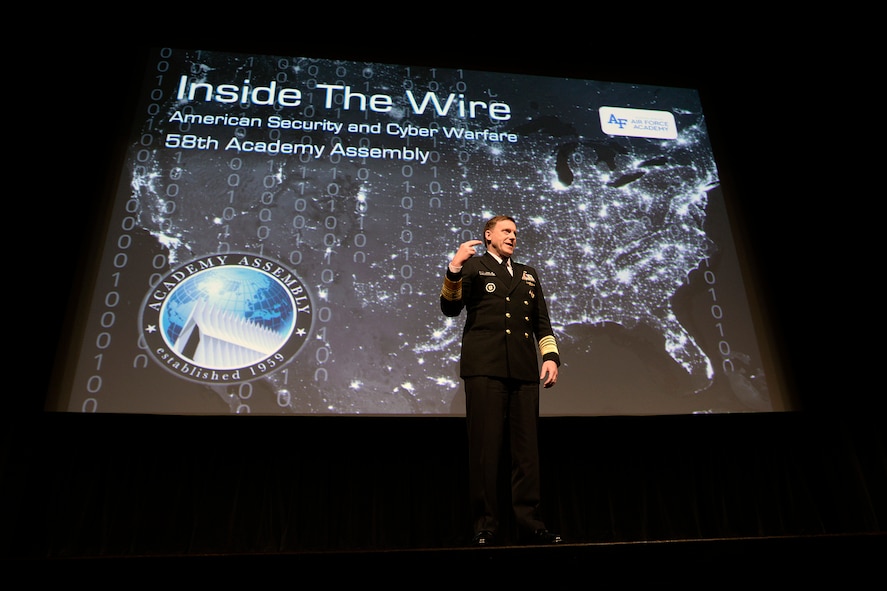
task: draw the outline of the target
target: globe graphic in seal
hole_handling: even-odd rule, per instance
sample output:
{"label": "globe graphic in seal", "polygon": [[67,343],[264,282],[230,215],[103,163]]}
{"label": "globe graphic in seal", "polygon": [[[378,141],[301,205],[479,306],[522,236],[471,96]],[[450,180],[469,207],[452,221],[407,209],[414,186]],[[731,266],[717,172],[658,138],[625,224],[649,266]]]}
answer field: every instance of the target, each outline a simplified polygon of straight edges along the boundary
{"label": "globe graphic in seal", "polygon": [[203,270],[183,280],[167,296],[160,312],[160,330],[168,346],[181,357],[203,367],[217,369],[232,369],[246,366],[271,356],[288,342],[295,326],[297,311],[293,297],[284,285],[263,271],[243,266],[222,266]]}

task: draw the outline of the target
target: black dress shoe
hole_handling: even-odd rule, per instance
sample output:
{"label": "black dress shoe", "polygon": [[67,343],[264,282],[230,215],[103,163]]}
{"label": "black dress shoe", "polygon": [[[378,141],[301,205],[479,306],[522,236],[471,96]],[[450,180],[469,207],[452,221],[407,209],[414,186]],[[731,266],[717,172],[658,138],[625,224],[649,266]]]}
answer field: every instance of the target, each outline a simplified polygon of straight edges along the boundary
{"label": "black dress shoe", "polygon": [[543,529],[534,531],[531,537],[532,543],[542,545],[551,545],[563,543],[563,539],[559,534],[553,533],[545,529]]}
{"label": "black dress shoe", "polygon": [[475,534],[470,543],[474,546],[490,546],[494,545],[494,535],[491,531],[484,530]]}

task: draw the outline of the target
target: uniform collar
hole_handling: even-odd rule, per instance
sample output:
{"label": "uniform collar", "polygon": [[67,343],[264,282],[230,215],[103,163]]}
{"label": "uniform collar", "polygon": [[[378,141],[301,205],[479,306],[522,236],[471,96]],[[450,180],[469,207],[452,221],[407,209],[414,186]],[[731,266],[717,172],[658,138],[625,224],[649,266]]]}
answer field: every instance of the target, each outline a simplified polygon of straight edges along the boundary
{"label": "uniform collar", "polygon": [[[504,259],[493,253],[488,251],[488,254],[492,257],[501,265]],[[514,262],[512,261],[511,261],[512,263]]]}

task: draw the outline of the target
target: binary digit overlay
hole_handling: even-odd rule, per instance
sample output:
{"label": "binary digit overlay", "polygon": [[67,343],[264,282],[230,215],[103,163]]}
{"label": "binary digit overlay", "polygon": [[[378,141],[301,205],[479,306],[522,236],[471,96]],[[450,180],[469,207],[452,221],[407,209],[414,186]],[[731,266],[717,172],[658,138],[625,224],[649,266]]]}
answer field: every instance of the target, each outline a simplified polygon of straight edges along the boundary
{"label": "binary digit overlay", "polygon": [[460,243],[481,237],[484,220],[500,213],[514,216],[519,228],[515,260],[540,268],[564,364],[556,393],[543,396],[542,415],[669,414],[783,410],[778,384],[769,374],[747,292],[697,89],[312,58],[157,49],[146,73],[119,184],[110,199],[110,221],[76,350],[78,355],[60,411],[177,414],[268,414],[463,415],[457,369],[463,318],[443,318],[437,305],[445,266]]}

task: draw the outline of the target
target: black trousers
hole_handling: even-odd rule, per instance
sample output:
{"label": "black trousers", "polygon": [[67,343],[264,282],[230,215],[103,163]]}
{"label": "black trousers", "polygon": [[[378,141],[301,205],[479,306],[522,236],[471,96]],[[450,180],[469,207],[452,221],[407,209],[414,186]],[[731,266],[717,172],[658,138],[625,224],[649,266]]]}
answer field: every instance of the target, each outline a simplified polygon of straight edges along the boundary
{"label": "black trousers", "polygon": [[539,383],[479,376],[464,378],[468,440],[469,482],[470,507],[475,532],[486,530],[496,533],[500,525],[499,498],[500,475],[498,470],[507,434],[510,453],[510,481],[512,508],[519,533],[526,533],[545,528],[540,512],[540,473],[538,443]]}

